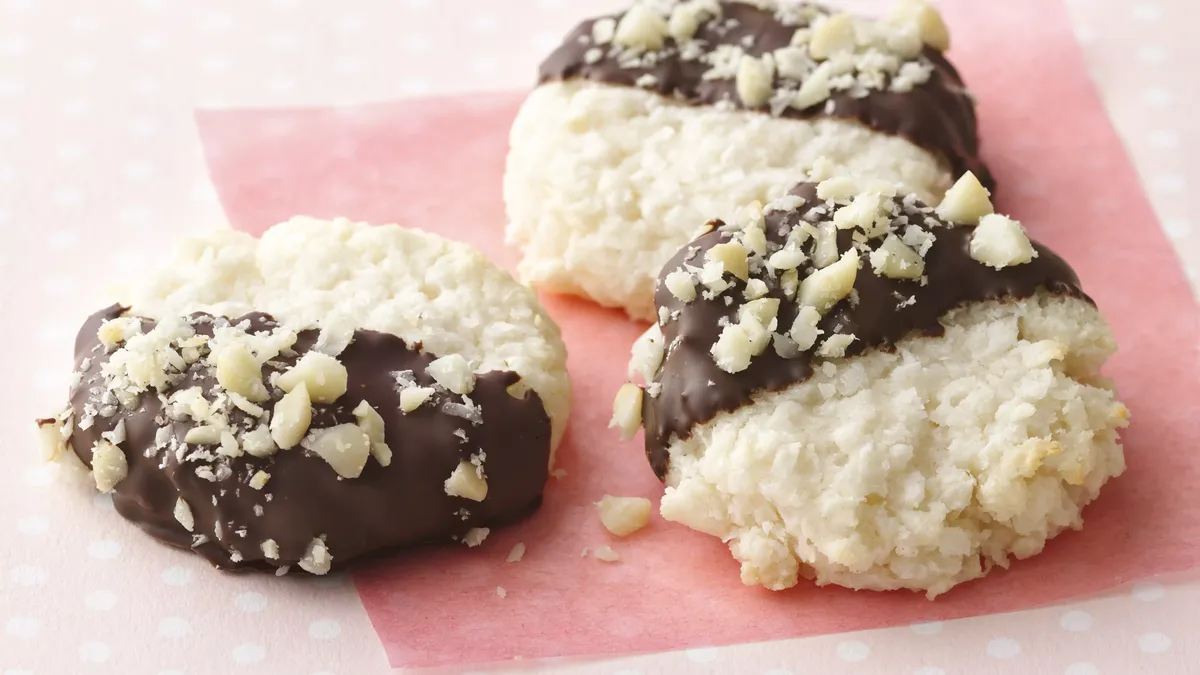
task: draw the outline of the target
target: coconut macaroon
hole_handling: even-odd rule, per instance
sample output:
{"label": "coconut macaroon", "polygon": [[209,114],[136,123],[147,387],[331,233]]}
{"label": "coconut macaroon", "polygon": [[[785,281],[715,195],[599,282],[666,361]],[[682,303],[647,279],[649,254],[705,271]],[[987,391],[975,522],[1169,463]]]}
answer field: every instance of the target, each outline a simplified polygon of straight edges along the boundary
{"label": "coconut macaroon", "polygon": [[1047,248],[1030,241],[1018,222],[993,213],[986,190],[968,173],[936,210],[885,185],[843,177],[802,185],[764,208],[756,204],[728,224],[717,221],[664,267],[656,297],[660,319],[634,346],[630,377],[643,377],[647,386],[624,385],[616,400],[614,422],[629,438],[644,424],[647,458],[667,486],[661,504],[662,517],[723,539],[740,564],[742,582],[778,590],[794,586],[800,576],[856,589],[913,589],[935,596],[1002,565],[1037,554],[1058,532],[1082,527],[1081,511],[1125,465],[1117,434],[1129,417],[1099,368],[1117,348],[1108,327],[1067,264]]}
{"label": "coconut macaroon", "polygon": [[767,0],[732,2],[708,0],[638,2],[626,13],[584,21],[540,67],[540,84],[523,105],[512,128],[504,185],[509,241],[524,250],[519,272],[525,281],[549,290],[580,295],[651,320],[655,278],[662,265],[691,238],[697,223],[713,217],[730,218],[737,205],[779,198],[822,156],[838,169],[889,181],[935,204],[955,178],[970,170],[990,187],[990,177],[979,156],[974,105],[958,74],[942,55],[950,39],[938,12],[922,0],[904,0],[886,20],[862,19],[813,5]]}
{"label": "coconut macaroon", "polygon": [[552,458],[568,418],[570,393],[560,332],[529,291],[470,247],[419,230],[299,218],[272,228],[259,239],[224,229],[186,240],[175,256],[85,323],[76,340],[76,365],[68,407],[57,418],[40,420],[48,460],[75,455],[91,468],[97,489],[112,493],[116,510],[159,540],[195,551],[220,568],[286,571],[292,565],[317,575],[383,548],[454,538],[474,547],[497,525],[522,517],[538,507]]}

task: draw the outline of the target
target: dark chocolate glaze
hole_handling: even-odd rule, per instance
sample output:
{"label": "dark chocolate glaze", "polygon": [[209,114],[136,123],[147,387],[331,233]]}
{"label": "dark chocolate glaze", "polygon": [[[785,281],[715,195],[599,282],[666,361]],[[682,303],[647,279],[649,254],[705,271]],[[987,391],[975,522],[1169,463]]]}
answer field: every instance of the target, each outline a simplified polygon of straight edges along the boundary
{"label": "dark chocolate glaze", "polygon": [[[974,227],[942,223],[921,202],[898,203],[901,216],[935,235],[936,239],[924,258],[926,282],[893,279],[874,274],[866,253],[860,249],[860,265],[852,294],[832,307],[820,320],[821,341],[838,332],[856,336],[844,355],[849,358],[870,349],[892,350],[896,342],[907,337],[944,335],[940,319],[952,310],[967,304],[992,300],[1029,298],[1038,290],[1090,300],[1082,291],[1077,276],[1064,260],[1044,246],[1034,243],[1038,256],[1031,262],[998,270],[975,261],[968,252]],[[746,283],[735,279],[733,287],[714,299],[682,303],[666,288],[663,279],[687,261],[700,265],[708,248],[730,240],[732,235],[717,229],[696,239],[668,262],[660,275],[655,304],[670,311],[673,318],[661,327],[668,350],[655,380],[662,386],[658,397],[643,396],[643,416],[647,457],[659,479],[665,478],[669,460],[667,448],[671,440],[688,438],[695,427],[722,413],[749,404],[755,393],[780,390],[807,380],[820,358],[815,353],[820,344],[794,358],[783,358],[771,347],[752,360],[748,369],[732,375],[717,366],[710,352],[722,329],[718,322],[724,317],[735,323]],[[781,245],[790,229],[805,220],[804,215],[825,203],[816,197],[816,184],[805,183],[790,192],[807,200],[797,210],[772,212],[766,216],[767,241]],[[799,303],[786,297],[778,280],[759,274],[768,287],[767,297],[780,299],[777,332],[787,333],[799,312]],[[839,231],[839,252],[848,251],[853,244],[851,230]],[[799,268],[802,279],[812,267],[811,259]],[[872,250],[883,242],[879,238],[869,242]],[[724,304],[726,295],[736,299],[731,306]],[[811,255],[811,239],[804,250]],[[909,297],[916,301],[901,305]]]}
{"label": "dark chocolate glaze", "polygon": [[[167,421],[153,389],[141,394],[136,410],[120,409],[113,417],[95,417],[95,425],[83,431],[77,427],[91,387],[104,386],[101,368],[108,359],[95,334],[102,322],[124,315],[126,309],[115,305],[89,317],[76,338],[76,367],[89,358],[81,385],[70,398],[77,425],[69,443],[81,460],[90,466],[93,445],[123,418],[127,440],[120,444],[128,464],[128,476],[116,485],[113,499],[117,512],[157,539],[199,553],[218,568],[271,570],[298,563],[312,540],[323,535],[335,569],[365,555],[395,547],[460,537],[470,528],[499,525],[524,516],[539,506],[548,468],[552,427],[539,397],[531,390],[518,400],[505,390],[520,379],[516,373],[495,371],[479,375],[471,399],[481,409],[483,422],[477,425],[441,411],[442,403],[462,399],[442,389],[417,410],[403,415],[392,371],[410,370],[420,386],[434,386],[424,369],[437,357],[391,334],[360,330],[338,358],[348,371],[348,392],[331,405],[314,404],[311,429],[356,422],[352,410],[365,399],[384,419],[386,441],[394,455],[386,468],[371,456],[359,478],[343,479],[319,457],[298,446],[261,459],[248,455],[218,460],[233,471],[227,479],[211,482],[197,476],[194,468],[214,462],[178,461],[172,450],[154,451],[156,430],[166,422],[180,444],[194,423]],[[444,482],[461,461],[481,452],[489,489],[481,503],[445,494]],[[294,363],[316,343],[317,330],[301,331],[291,354],[263,367],[264,378]],[[182,382],[164,393],[201,385],[210,400],[216,383],[204,365],[196,363]],[[178,497],[188,502],[195,520],[194,532],[208,539],[199,545],[172,515]],[[230,320],[234,325],[248,319],[251,332],[269,331],[277,325],[272,317],[257,312]],[[229,423],[250,430],[259,421],[234,408]],[[272,476],[262,491],[248,487],[247,481],[261,468]],[[268,538],[278,543],[279,560],[266,560],[259,546]],[[213,321],[203,318],[193,324],[198,334],[212,335]],[[259,405],[269,410],[283,393],[274,389],[271,401]],[[145,332],[155,324],[143,319]],[[454,434],[465,431],[467,442]],[[234,550],[242,560],[231,559]]]}
{"label": "dark chocolate glaze", "polygon": [[[922,56],[934,68],[929,80],[904,93],[875,89],[859,99],[845,91],[834,92],[828,100],[805,109],[787,108],[781,115],[788,118],[830,117],[857,121],[876,131],[901,136],[941,158],[955,177],[971,170],[988,189],[995,189],[994,180],[980,156],[974,102],[955,68],[937,50],[926,47]],[[744,109],[733,79],[702,79],[709,66],[701,60],[683,60],[676,42],[668,36],[655,64],[648,67],[622,67],[616,50],[606,46],[602,59],[589,64],[585,56],[591,47],[592,25],[604,18],[620,19],[621,14],[588,20],[580,24],[540,66],[540,83],[578,79],[634,87],[641,76],[653,75],[657,81],[644,89],[693,105],[731,104]],[[795,30],[807,24],[785,25],[771,11],[739,2],[722,1],[723,18],[703,22],[694,38],[703,42],[707,53],[722,45],[737,45],[756,58],[789,45]],[[759,111],[770,114],[766,106]],[[782,81],[776,76],[776,88]]]}

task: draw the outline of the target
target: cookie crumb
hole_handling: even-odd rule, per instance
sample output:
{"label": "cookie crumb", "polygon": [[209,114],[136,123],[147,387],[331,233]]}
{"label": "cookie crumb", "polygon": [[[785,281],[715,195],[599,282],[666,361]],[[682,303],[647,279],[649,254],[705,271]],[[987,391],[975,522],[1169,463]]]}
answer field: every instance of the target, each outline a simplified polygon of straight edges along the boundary
{"label": "cookie crumb", "polygon": [[593,551],[593,557],[601,561],[611,563],[616,562],[620,559],[618,553],[608,546],[601,546]]}
{"label": "cookie crumb", "polygon": [[647,498],[633,497],[619,497],[605,494],[600,501],[594,503],[604,527],[615,536],[624,537],[641,529],[649,523],[651,507],[651,503]]}
{"label": "cookie crumb", "polygon": [[513,547],[506,558],[506,562],[513,563],[521,561],[527,548],[523,542],[518,542]]}

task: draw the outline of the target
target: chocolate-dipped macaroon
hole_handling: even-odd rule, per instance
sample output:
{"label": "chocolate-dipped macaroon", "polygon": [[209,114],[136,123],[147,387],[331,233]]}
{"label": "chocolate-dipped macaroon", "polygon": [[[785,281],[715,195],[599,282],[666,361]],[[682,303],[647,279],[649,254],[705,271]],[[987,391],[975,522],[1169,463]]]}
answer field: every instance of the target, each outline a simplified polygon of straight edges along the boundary
{"label": "chocolate-dipped macaroon", "polygon": [[690,238],[698,221],[730,217],[739,205],[779,198],[822,156],[842,170],[888,181],[935,204],[957,177],[970,170],[991,188],[991,179],[979,155],[973,99],[944,53],[950,36],[937,11],[922,0],[904,0],[887,19],[858,18],[823,6],[792,2],[695,0],[660,2],[638,1],[626,13],[583,21],[541,65],[539,85],[524,104],[513,126],[504,188],[509,222],[508,239],[524,250],[519,272],[525,280],[545,289],[580,295],[646,320],[653,318],[654,281],[660,267]]}
{"label": "chocolate-dipped macaroon", "polygon": [[401,227],[298,218],[270,229],[260,240],[228,230],[185,240],[177,255],[113,305],[86,320],[76,339],[76,369],[68,407],[54,419],[40,420],[50,460],[72,453],[91,469],[98,490],[112,493],[116,511],[161,541],[198,553],[220,568],[286,571],[294,566],[318,575],[374,552],[411,544],[454,539],[474,547],[494,527],[524,517],[539,506],[547,472],[568,416],[570,395],[560,331],[527,290],[469,246]]}
{"label": "chocolate-dipped macaroon", "polygon": [[742,582],[778,590],[794,586],[800,576],[856,589],[912,589],[934,596],[1040,550],[1064,529],[1082,527],[1082,510],[1125,466],[1118,435],[1129,415],[1099,368],[1117,348],[1108,326],[1066,261],[1029,239],[1018,222],[993,212],[986,190],[971,173],[954,185],[937,210],[880,182],[841,176],[799,186],[767,206],[753,205],[727,224],[717,220],[662,269],[656,296],[659,320],[635,345],[630,370],[647,385],[626,384],[616,398],[614,422],[630,437],[644,424],[647,457],[667,488],[660,507],[664,518],[721,538],[741,564]]}

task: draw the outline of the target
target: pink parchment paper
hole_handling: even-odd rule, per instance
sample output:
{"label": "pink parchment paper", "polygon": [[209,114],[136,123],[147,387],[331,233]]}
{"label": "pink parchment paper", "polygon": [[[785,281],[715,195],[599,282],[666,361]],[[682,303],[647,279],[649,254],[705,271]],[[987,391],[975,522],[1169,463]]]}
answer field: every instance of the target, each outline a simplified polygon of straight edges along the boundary
{"label": "pink parchment paper", "polygon": [[[1021,219],[1035,236],[1070,259],[1088,291],[1111,320],[1122,350],[1108,368],[1135,420],[1124,436],[1129,468],[1086,513],[1087,529],[1055,539],[1043,554],[930,602],[912,593],[865,593],[803,585],[782,594],[747,588],[738,581],[737,567],[721,542],[660,520],[628,539],[615,541],[602,530],[590,504],[603,494],[642,495],[656,501],[661,489],[645,462],[639,440],[624,442],[606,428],[612,395],[623,380],[629,345],[642,328],[617,314],[567,298],[545,297],[568,342],[575,400],[570,427],[559,455],[567,476],[549,483],[543,508],[526,523],[495,532],[479,550],[425,549],[361,568],[355,576],[360,595],[394,666],[429,666],[541,657],[621,654],[766,640],[1022,609],[1100,591],[1142,576],[1190,569],[1200,564],[1200,504],[1192,495],[1199,478],[1200,366],[1195,349],[1200,317],[1174,254],[1157,226],[1126,155],[1086,74],[1061,6],[1037,0],[985,3],[959,0],[942,4],[955,36],[954,59],[978,96],[985,152],[1000,182],[999,207]],[[522,95],[497,94],[344,108],[201,112],[198,120],[213,177],[233,226],[256,233],[295,214],[399,222],[472,243],[510,269],[517,255],[502,244],[504,217],[500,186],[508,128]],[[579,554],[609,544],[621,553],[621,563],[608,565]],[[508,565],[504,558],[518,540],[529,547],[523,562]]]}

